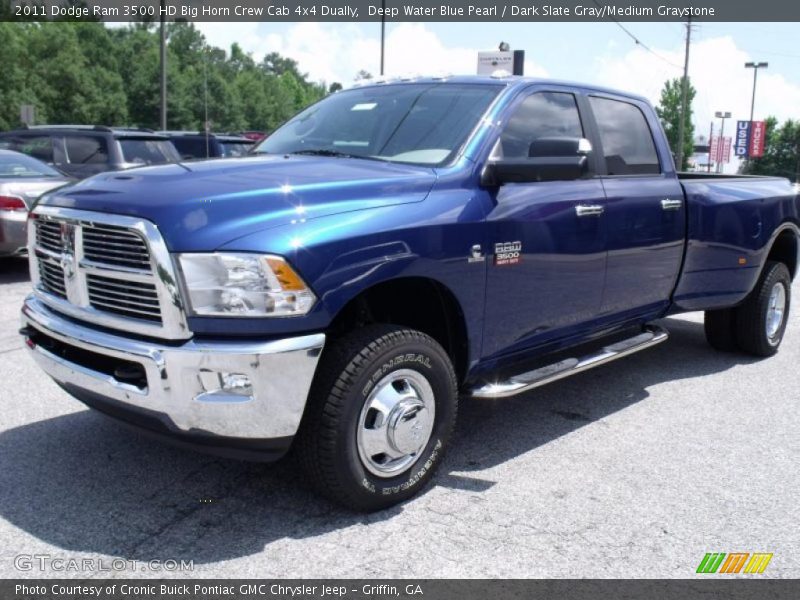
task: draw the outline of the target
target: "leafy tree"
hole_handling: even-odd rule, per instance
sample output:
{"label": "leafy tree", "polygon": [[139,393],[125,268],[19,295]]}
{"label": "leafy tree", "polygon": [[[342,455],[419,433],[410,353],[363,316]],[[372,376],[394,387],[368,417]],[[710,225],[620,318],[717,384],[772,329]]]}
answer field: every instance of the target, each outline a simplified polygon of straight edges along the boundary
{"label": "leafy tree", "polygon": [[[18,126],[21,104],[33,104],[36,108],[37,122],[124,125],[158,128],[160,105],[160,43],[158,26],[151,22],[137,22],[123,28],[110,29],[97,22],[0,22],[0,130]],[[270,52],[259,64],[236,43],[227,50],[209,46],[204,36],[191,23],[178,22],[167,25],[168,128],[202,130],[207,110],[208,118],[216,131],[231,131],[245,129],[272,130],[301,109],[323,97],[329,90],[324,84],[311,82],[293,59]]]}
{"label": "leafy tree", "polygon": [[[660,119],[673,154],[678,155],[679,133],[682,98],[682,78],[676,78],[667,81],[662,89],[659,103],[655,110]],[[677,167],[684,171],[688,166],[688,160],[693,155],[694,137],[694,128],[692,120],[692,103],[696,94],[695,88],[687,80],[687,109],[684,122],[683,164]]]}
{"label": "leafy tree", "polygon": [[800,183],[800,120],[788,120],[779,127],[776,117],[768,117],[765,121],[765,147],[763,156],[745,162],[742,171],[749,174],[768,175],[787,177]]}

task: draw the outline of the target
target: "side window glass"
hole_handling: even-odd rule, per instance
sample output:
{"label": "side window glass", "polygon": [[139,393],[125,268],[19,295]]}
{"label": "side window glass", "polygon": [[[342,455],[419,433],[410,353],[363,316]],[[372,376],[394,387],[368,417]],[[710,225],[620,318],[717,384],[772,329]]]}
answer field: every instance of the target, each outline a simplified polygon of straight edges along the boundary
{"label": "side window glass", "polygon": [[627,102],[597,97],[590,97],[589,101],[597,123],[607,169],[609,175],[627,175],[660,174],[660,167],[658,157],[651,130],[641,110],[636,106]]}
{"label": "side window glass", "polygon": [[26,154],[44,162],[53,163],[53,151],[52,142],[50,136],[20,136],[11,139],[8,147],[16,151]]}
{"label": "side window glass", "polygon": [[65,143],[68,162],[72,164],[105,164],[108,160],[108,154],[105,139],[101,137],[89,136],[72,136],[70,135],[65,137]]}
{"label": "side window glass", "polygon": [[563,137],[580,138],[584,137],[578,109],[574,95],[569,93],[553,92],[537,92],[526,98],[515,110],[500,138],[500,143],[495,151],[499,157],[518,158],[530,157],[532,143],[541,138]]}

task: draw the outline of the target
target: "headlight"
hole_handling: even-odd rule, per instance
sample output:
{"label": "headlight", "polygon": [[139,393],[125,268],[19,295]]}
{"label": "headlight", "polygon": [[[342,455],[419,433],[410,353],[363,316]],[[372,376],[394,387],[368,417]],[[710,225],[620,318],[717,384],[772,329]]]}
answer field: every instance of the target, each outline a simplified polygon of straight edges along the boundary
{"label": "headlight", "polygon": [[268,255],[229,253],[201,254],[187,253],[178,256],[188,294],[191,314],[201,316],[289,316],[306,314],[312,307],[316,298],[296,272],[280,257]]}

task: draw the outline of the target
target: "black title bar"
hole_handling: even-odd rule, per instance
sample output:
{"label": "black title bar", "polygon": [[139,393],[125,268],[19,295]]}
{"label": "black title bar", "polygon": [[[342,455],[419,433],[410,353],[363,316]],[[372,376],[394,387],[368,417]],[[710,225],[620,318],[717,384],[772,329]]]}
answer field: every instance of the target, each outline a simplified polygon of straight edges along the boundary
{"label": "black title bar", "polygon": [[117,22],[159,20],[162,16],[169,20],[227,22],[244,21],[286,22],[312,21],[317,22],[405,21],[422,22],[467,22],[644,21],[684,21],[690,18],[700,21],[735,22],[770,21],[800,21],[800,3],[795,0],[658,0],[544,0],[540,1],[476,0],[308,0],[85,0],[81,2],[66,0],[1,0],[9,9],[0,11],[1,20],[51,20],[56,19],[113,21]]}

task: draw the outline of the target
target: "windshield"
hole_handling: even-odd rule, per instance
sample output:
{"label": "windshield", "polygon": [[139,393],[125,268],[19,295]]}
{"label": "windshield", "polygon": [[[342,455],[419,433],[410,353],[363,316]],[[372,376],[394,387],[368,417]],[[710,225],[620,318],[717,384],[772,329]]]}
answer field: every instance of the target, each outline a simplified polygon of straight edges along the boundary
{"label": "windshield", "polygon": [[180,157],[171,141],[158,139],[146,138],[120,138],[119,141],[125,162],[145,165],[166,163],[179,161]]}
{"label": "windshield", "polygon": [[222,157],[239,157],[247,155],[253,144],[252,142],[234,141],[222,141],[220,142]]}
{"label": "windshield", "polygon": [[10,154],[0,153],[0,178],[40,178],[45,177],[49,178],[64,177],[61,173],[39,161],[22,154]]}
{"label": "windshield", "polygon": [[442,164],[457,151],[500,90],[500,86],[467,84],[399,84],[348,90],[331,95],[297,115],[256,147],[255,152],[282,154],[302,152],[329,155],[344,155],[390,161],[430,165]]}

